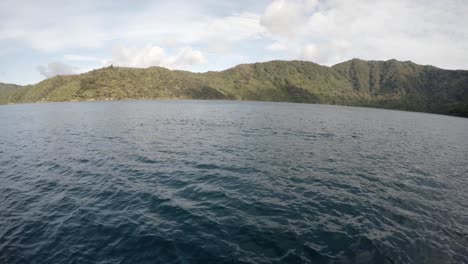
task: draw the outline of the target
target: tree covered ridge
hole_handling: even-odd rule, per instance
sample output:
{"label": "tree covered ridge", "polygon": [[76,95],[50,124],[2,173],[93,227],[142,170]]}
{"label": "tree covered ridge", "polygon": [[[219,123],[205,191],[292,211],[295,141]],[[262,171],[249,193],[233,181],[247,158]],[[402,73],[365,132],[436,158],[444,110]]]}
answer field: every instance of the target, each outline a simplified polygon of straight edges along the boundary
{"label": "tree covered ridge", "polygon": [[21,86],[13,84],[1,83],[0,84],[0,104],[6,104],[9,102],[10,98]]}
{"label": "tree covered ridge", "polygon": [[152,67],[144,69],[119,67],[112,66],[91,71],[80,75],[57,76],[33,85],[3,89],[0,84],[0,103],[16,103],[50,101],[111,100],[132,99],[221,99],[244,100],[276,101],[333,104],[374,107],[436,113],[463,116],[468,117],[468,71],[440,69],[432,66],[418,65],[409,61],[403,62],[395,60],[381,61],[367,61],[355,59],[329,67],[303,61],[274,61],[239,65],[227,70],[218,72],[195,73],[184,71],[170,70],[159,67]]}

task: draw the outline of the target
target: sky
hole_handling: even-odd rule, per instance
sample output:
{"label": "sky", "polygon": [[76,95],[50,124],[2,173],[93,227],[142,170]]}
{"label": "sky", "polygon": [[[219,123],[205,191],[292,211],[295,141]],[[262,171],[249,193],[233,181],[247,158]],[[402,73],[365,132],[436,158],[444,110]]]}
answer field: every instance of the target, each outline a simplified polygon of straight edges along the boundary
{"label": "sky", "polygon": [[200,72],[226,69],[238,64],[278,60],[306,60],[329,66],[354,58],[369,60],[384,60],[393,59],[431,65],[448,69],[468,69],[468,0],[235,0],[230,1],[216,0],[137,0],[41,0],[1,0],[0,5],[0,82],[22,84],[31,84],[56,75],[81,73],[111,65],[133,67],[146,67],[155,66]]}

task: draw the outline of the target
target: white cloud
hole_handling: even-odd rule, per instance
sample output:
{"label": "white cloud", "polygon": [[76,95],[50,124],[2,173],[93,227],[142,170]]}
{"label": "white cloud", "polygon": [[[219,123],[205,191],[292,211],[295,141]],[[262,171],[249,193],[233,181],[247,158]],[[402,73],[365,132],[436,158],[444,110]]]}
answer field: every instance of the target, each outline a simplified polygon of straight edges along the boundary
{"label": "white cloud", "polygon": [[[13,80],[26,74],[15,74],[29,65],[41,64],[42,58],[49,57],[49,61],[61,61],[79,66],[83,70],[113,61],[129,66],[142,67],[154,65],[180,69],[219,70],[240,62],[244,63],[274,59],[302,59],[330,65],[355,57],[365,59],[381,60],[393,58],[401,60],[411,60],[421,64],[430,64],[445,68],[468,68],[468,29],[468,1],[460,0],[361,0],[357,1],[341,0],[289,0],[223,1],[205,0],[195,1],[173,0],[143,1],[82,0],[61,2],[57,0],[30,1],[25,0],[1,0],[0,5],[0,70],[6,71],[7,79]],[[18,60],[12,67],[11,59],[19,54],[31,61]],[[110,52],[117,44],[128,48],[117,49],[111,57]],[[28,79],[38,78],[33,66]],[[199,66],[209,58],[211,64]],[[150,42],[154,46],[143,46]]]}
{"label": "white cloud", "polygon": [[333,63],[328,63],[329,64],[333,64],[337,62],[341,62],[351,58],[346,57],[346,52],[353,49],[352,44],[347,41],[343,40],[334,40],[328,42],[317,45],[313,44],[306,44],[302,46],[298,56],[297,57],[302,60],[306,60],[315,62],[326,63],[330,61]]}
{"label": "white cloud", "polygon": [[[12,1],[6,0],[0,3],[0,40],[12,40],[39,51],[51,53],[60,52],[66,52],[71,49],[92,49],[108,48],[118,43],[122,43],[128,46],[138,46],[150,42],[166,48],[173,48],[197,45],[203,45],[215,52],[232,52],[231,47],[237,42],[259,38],[265,29],[259,23],[260,15],[247,11],[221,15],[209,12],[213,5],[212,1],[201,1],[197,2],[176,0],[140,2],[136,4],[130,2],[96,1],[86,0],[64,4],[55,3],[51,0],[46,0],[42,2],[27,2],[22,0]],[[220,6],[236,6],[245,9],[242,5],[219,3]],[[122,5],[123,7],[116,10],[116,7]]]}
{"label": "white cloud", "polygon": [[70,61],[87,62],[94,62],[99,61],[101,60],[95,57],[89,56],[78,55],[74,54],[66,54],[62,57],[64,57],[64,60]]}
{"label": "white cloud", "polygon": [[264,31],[265,31],[264,27],[259,24],[260,16],[256,14],[250,13],[241,13],[212,20],[209,24],[208,27],[209,32],[208,35],[222,35],[222,37],[227,39],[231,41],[237,41],[249,39],[253,39],[261,37]]}
{"label": "white cloud", "polygon": [[65,4],[31,2],[23,3],[19,0],[18,2],[0,1],[0,9],[5,11],[0,13],[0,40],[8,40],[13,41],[42,52],[53,52],[70,48],[88,48],[90,49],[102,47],[106,40],[109,36],[102,23],[104,18],[90,14],[91,10],[84,11],[80,15],[75,14],[76,10],[84,9],[69,3]]}
{"label": "white cloud", "polygon": [[203,54],[199,51],[197,50],[193,50],[193,49],[189,47],[185,47],[185,48],[180,49],[175,56],[172,56],[167,59],[167,67],[172,68],[180,68],[182,69],[187,67],[185,66],[192,66],[194,65],[207,63],[207,61]]}
{"label": "white cloud", "polygon": [[292,58],[312,60],[319,63],[330,65],[356,57],[366,59],[387,59],[394,58],[402,60],[412,60],[418,63],[435,65],[448,68],[468,68],[468,54],[466,50],[468,43],[468,31],[466,27],[468,23],[468,2],[455,0],[439,1],[404,0],[380,1],[365,0],[361,1],[334,0],[317,2],[294,0],[289,1],[281,0],[275,0],[267,8],[261,19],[262,23],[268,30],[273,44],[267,45],[266,49],[271,50],[274,43],[285,43],[286,50]]}
{"label": "white cloud", "polygon": [[37,69],[41,75],[42,75],[47,78],[53,77],[59,75],[69,75],[74,74],[76,73],[78,69],[76,67],[66,64],[58,62],[53,62],[46,65],[41,65],[37,67]]}
{"label": "white cloud", "polygon": [[260,16],[252,13],[242,13],[240,14],[236,14],[229,16],[212,20],[207,23],[205,31],[202,34],[202,39],[208,43],[208,45],[212,51],[220,53],[226,53],[231,51],[231,46],[238,42],[261,38],[265,32],[265,28],[259,23],[260,19]]}
{"label": "white cloud", "polygon": [[190,47],[185,47],[178,50],[174,55],[167,54],[163,48],[153,45],[149,45],[143,48],[121,47],[114,49],[113,55],[112,59],[107,64],[112,64],[129,67],[141,67],[160,66],[172,69],[186,69],[194,65],[206,63],[206,60],[203,54],[199,50],[194,50]]}
{"label": "white cloud", "polygon": [[[148,39],[154,39],[157,44],[166,48],[173,48],[179,46],[190,46],[194,45],[206,47],[208,51],[218,53],[224,53],[233,52],[233,46],[239,43],[262,38],[265,32],[265,28],[259,23],[260,19],[260,15],[248,12],[236,13],[230,15],[218,17],[206,16],[197,16],[182,8],[178,13],[178,17],[163,15],[158,17],[156,21],[154,12],[140,16],[134,18],[135,23],[128,26],[123,26],[123,31],[127,38],[134,40],[139,40],[147,42]],[[161,24],[166,25],[161,28]],[[165,13],[172,13],[168,11]],[[155,12],[160,13],[160,11]]]}
{"label": "white cloud", "polygon": [[317,59],[318,54],[318,50],[316,46],[312,44],[306,44],[302,49],[299,57],[304,60],[308,60],[313,61]]}
{"label": "white cloud", "polygon": [[271,51],[283,51],[287,50],[287,46],[283,43],[279,42],[275,42],[267,46],[267,49]]}
{"label": "white cloud", "polygon": [[275,0],[267,7],[259,22],[268,29],[272,33],[283,37],[292,38],[301,28],[302,24],[306,23],[306,14],[310,12],[315,8],[317,1],[315,0]]}

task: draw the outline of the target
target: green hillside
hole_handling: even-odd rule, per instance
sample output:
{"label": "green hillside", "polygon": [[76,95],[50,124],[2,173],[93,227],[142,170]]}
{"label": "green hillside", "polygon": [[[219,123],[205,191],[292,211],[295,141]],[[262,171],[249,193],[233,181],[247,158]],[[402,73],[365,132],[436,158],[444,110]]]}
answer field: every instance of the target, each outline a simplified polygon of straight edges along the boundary
{"label": "green hillside", "polygon": [[10,97],[21,88],[21,86],[12,84],[0,83],[0,104],[6,104],[10,101]]}
{"label": "green hillside", "polygon": [[221,99],[275,101],[333,104],[375,107],[428,112],[468,117],[468,71],[443,70],[435,67],[418,65],[411,62],[402,62],[394,60],[384,61],[366,61],[354,59],[329,67],[302,61],[276,61],[239,65],[227,70],[218,72],[194,73],[183,71],[173,71],[159,67],[152,67],[144,69],[116,67],[109,67],[78,75],[52,77],[37,84],[13,89],[4,89],[0,87],[0,103],[15,103],[49,101],[146,99]]}

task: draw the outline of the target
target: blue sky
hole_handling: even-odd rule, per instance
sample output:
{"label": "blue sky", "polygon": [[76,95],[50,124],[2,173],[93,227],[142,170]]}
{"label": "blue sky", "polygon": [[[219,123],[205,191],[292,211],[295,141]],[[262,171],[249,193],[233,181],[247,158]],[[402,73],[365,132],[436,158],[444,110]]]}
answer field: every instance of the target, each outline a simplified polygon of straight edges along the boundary
{"label": "blue sky", "polygon": [[325,65],[331,65],[353,58],[384,60],[395,58],[399,60],[410,60],[420,64],[429,64],[448,69],[468,69],[468,0],[427,1],[417,0],[354,0],[242,0],[230,1],[212,0],[190,1],[172,0],[168,1],[92,0],[71,1],[63,0],[26,1],[22,0],[1,0],[0,5],[0,82],[24,84],[35,83],[53,75],[80,73],[112,64],[133,67],[163,66],[168,68],[196,71],[222,70],[238,64],[279,59],[290,60],[295,59],[312,61]]}

